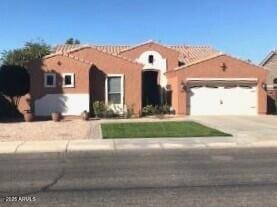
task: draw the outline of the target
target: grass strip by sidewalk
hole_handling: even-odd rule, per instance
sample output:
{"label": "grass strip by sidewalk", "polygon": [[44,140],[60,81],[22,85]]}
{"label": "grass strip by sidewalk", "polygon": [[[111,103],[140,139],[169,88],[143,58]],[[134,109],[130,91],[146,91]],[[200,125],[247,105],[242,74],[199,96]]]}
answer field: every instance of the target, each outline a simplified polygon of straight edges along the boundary
{"label": "grass strip by sidewalk", "polygon": [[210,128],[198,123],[190,121],[184,121],[182,122],[147,122],[125,123],[105,123],[101,124],[102,132],[104,139],[123,138],[147,138],[180,137],[203,137],[226,136],[231,136],[231,135],[212,128]]}

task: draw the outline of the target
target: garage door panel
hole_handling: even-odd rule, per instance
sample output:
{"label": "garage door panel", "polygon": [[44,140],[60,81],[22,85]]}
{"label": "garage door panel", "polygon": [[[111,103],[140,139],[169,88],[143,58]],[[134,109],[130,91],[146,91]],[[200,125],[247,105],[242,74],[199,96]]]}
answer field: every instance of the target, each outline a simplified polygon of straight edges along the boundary
{"label": "garage door panel", "polygon": [[216,88],[203,87],[199,88],[192,88],[190,95],[190,114],[193,115],[257,115],[257,91],[256,87],[249,88],[247,87],[232,87],[228,88],[220,87]]}
{"label": "garage door panel", "polygon": [[[191,90],[191,105],[190,103],[191,110],[191,114],[198,115],[204,114],[206,115],[210,115],[217,114],[218,112],[219,104],[219,100],[211,97],[213,97],[217,96],[219,91],[217,88],[212,88],[202,87],[200,88],[195,88]],[[208,94],[207,92],[208,90]]]}

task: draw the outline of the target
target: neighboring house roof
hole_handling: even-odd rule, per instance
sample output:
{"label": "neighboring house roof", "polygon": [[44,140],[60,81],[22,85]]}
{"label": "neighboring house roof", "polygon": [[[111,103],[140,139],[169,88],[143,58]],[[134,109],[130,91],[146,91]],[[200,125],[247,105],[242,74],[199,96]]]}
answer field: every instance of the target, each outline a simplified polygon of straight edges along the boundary
{"label": "neighboring house roof", "polygon": [[189,64],[194,62],[220,53],[220,52],[209,46],[197,46],[175,45],[165,45],[158,43],[155,42],[151,40],[137,45],[91,45],[93,44],[85,45],[80,44],[78,45],[69,45],[65,44],[61,45],[58,45],[53,48],[53,53],[60,52],[67,52],[73,49],[81,48],[85,46],[90,46],[111,54],[123,57],[120,53],[152,42],[168,48],[173,49],[179,52],[180,54],[179,61],[186,63],[184,64]]}
{"label": "neighboring house roof", "polygon": [[261,66],[265,66],[267,63],[272,57],[273,56],[277,54],[277,50],[275,49],[276,50],[272,50],[264,59],[260,64]]}

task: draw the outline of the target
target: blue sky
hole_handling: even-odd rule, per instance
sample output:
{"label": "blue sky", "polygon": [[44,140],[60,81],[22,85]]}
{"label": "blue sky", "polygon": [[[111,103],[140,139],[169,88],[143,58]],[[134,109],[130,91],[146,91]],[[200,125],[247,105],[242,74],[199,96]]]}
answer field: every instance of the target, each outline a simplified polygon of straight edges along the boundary
{"label": "blue sky", "polygon": [[259,63],[269,51],[277,47],[277,0],[216,0],[212,1],[196,0],[126,0],[46,0],[1,0],[0,7],[0,50],[21,47],[25,41],[41,39],[52,45],[62,43],[69,37],[76,37],[83,43],[108,44],[135,44],[152,39],[167,44],[210,45],[222,51],[244,59],[251,59],[254,63]]}

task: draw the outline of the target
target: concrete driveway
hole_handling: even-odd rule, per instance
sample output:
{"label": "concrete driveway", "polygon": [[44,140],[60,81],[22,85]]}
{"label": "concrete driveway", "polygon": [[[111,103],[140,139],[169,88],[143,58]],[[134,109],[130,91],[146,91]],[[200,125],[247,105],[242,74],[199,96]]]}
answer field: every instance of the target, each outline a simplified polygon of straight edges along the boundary
{"label": "concrete driveway", "polygon": [[277,116],[263,115],[259,116],[192,116],[188,119],[193,120],[203,124],[220,130],[232,134],[239,139],[244,140],[266,141],[270,141],[277,140]]}

